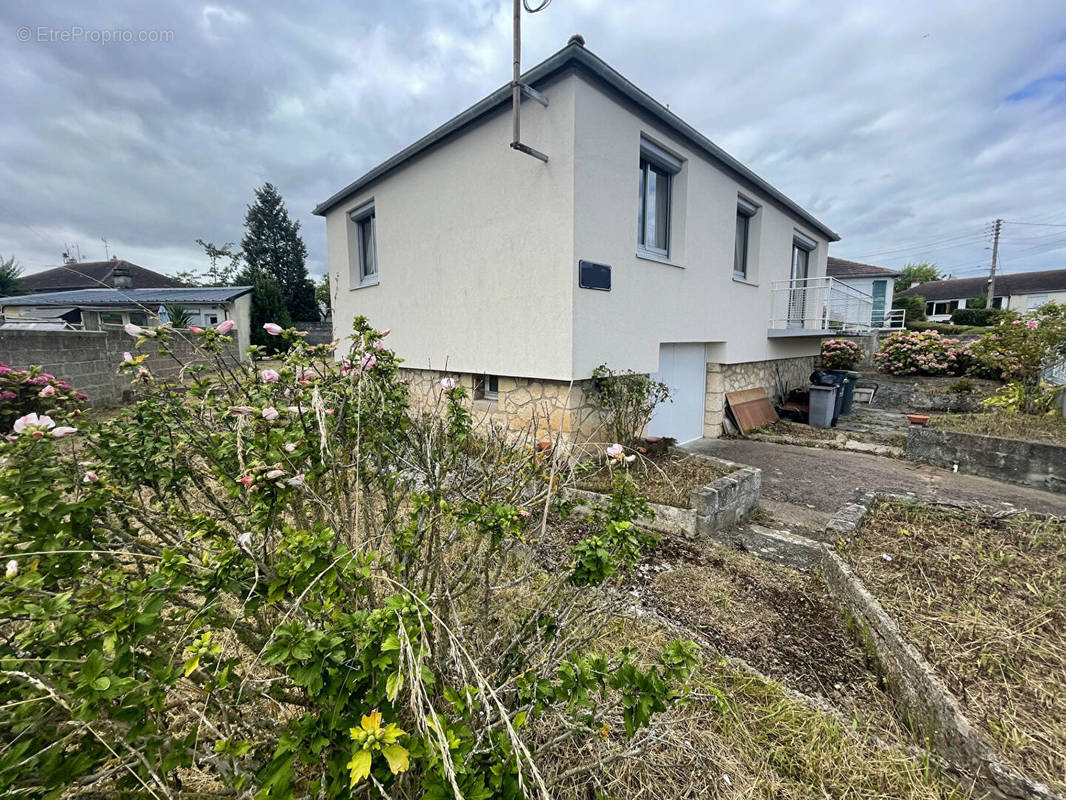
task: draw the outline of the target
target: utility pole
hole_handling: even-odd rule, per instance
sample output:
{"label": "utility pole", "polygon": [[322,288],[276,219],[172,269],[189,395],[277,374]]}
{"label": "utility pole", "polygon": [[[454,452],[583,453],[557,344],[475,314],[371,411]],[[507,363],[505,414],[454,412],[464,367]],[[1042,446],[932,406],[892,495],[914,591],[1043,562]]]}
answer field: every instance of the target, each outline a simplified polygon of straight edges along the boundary
{"label": "utility pole", "polygon": [[987,308],[992,308],[995,296],[995,284],[1000,233],[1003,219],[996,218],[994,226],[994,233],[991,264],[987,298]]}

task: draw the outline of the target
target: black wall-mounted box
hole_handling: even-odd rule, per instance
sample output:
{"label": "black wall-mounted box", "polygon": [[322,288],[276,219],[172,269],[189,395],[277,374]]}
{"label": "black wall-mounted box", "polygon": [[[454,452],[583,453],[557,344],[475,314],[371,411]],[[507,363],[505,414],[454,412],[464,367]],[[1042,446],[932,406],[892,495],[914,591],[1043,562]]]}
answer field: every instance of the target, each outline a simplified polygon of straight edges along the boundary
{"label": "black wall-mounted box", "polygon": [[583,260],[579,260],[579,287],[581,288],[605,291],[611,291],[611,266]]}

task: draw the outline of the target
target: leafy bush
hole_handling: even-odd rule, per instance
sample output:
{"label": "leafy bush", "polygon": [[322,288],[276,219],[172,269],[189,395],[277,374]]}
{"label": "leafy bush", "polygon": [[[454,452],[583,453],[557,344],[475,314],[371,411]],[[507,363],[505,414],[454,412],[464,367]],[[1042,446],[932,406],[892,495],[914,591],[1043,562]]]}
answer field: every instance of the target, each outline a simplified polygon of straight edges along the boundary
{"label": "leafy bush", "polygon": [[34,367],[28,370],[14,369],[8,365],[0,363],[0,427],[9,428],[16,419],[32,413],[58,418],[81,402],[87,399],[85,395],[75,391],[68,382],[42,371],[41,367]]}
{"label": "leafy bush", "polygon": [[900,331],[887,336],[874,356],[874,361],[883,372],[895,375],[942,375],[954,372],[957,366],[957,340],[942,337],[938,332]]}
{"label": "leafy bush", "polygon": [[1026,387],[1021,381],[1011,381],[997,391],[995,395],[981,402],[985,408],[1011,413],[1022,412],[1036,414],[1046,413],[1052,410],[1063,387],[1040,383],[1035,387]]}
{"label": "leafy bush", "polygon": [[1010,382],[1018,382],[1026,396],[1020,404],[1020,410],[1035,413],[1040,410],[1040,383],[1044,370],[1066,360],[1066,305],[1051,303],[1037,310],[1020,316],[1008,313],[994,330],[970,346],[969,352],[981,372]]}
{"label": "leafy bush", "polygon": [[655,715],[681,699],[695,661],[695,644],[674,642],[655,661],[639,663],[631,652],[601,653],[592,646],[610,621],[618,587],[603,593],[594,587],[623,573],[645,543],[631,521],[641,507],[625,477],[601,514],[604,539],[595,547],[578,544],[571,568],[544,570],[531,563],[527,541],[568,477],[565,459],[538,456],[530,444],[472,430],[463,387],[442,387],[436,414],[409,414],[406,387],[381,333],[358,318],[346,357],[337,365],[331,345],[307,345],[295,330],[265,329],[287,348],[274,370],[234,362],[226,355],[233,322],[193,334],[129,326],[138,344],[188,336],[208,365],[186,365],[184,387],[155,379],[148,354],[132,355],[120,365],[144,398],[109,420],[68,426],[35,415],[0,443],[0,548],[6,562],[0,593],[0,796],[54,797],[72,795],[175,798],[189,793],[248,798],[541,798],[565,791],[610,761],[639,754]]}
{"label": "leafy bush", "polygon": [[609,437],[624,444],[631,444],[639,437],[647,425],[656,406],[670,399],[669,388],[663,383],[652,380],[648,375],[631,372],[617,373],[602,364],[593,371],[592,398],[604,411],[604,425]]}
{"label": "leafy bush", "polygon": [[829,339],[822,342],[821,351],[822,364],[826,369],[843,370],[853,370],[855,365],[864,357],[864,352],[856,342],[848,339]]}
{"label": "leafy bush", "polygon": [[905,318],[905,322],[922,322],[927,319],[925,308],[925,299],[919,296],[898,296],[893,298],[892,304],[892,308],[897,309],[905,309],[906,313]]}
{"label": "leafy bush", "polygon": [[967,308],[956,309],[951,316],[951,323],[960,326],[969,326],[984,327],[996,324],[1005,314],[1001,310],[993,308]]}
{"label": "leafy bush", "polygon": [[961,395],[966,394],[972,394],[976,388],[975,382],[969,378],[962,378],[950,384],[947,388],[948,393]]}

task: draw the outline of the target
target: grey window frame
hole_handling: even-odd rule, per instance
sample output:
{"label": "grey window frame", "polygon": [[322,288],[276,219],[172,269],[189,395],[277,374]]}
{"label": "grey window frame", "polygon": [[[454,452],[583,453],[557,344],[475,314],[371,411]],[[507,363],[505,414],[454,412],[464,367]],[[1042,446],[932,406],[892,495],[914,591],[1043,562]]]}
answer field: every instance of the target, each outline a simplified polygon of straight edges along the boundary
{"label": "grey window frame", "polygon": [[[357,271],[356,276],[358,280],[353,288],[375,285],[379,283],[380,275],[380,266],[377,254],[376,215],[375,201],[370,201],[357,208],[349,213],[349,219],[355,227]],[[373,264],[374,272],[368,273],[367,269],[365,231],[365,227],[369,227],[372,242]]]}
{"label": "grey window frame", "polygon": [[[642,138],[640,145],[638,192],[639,196],[637,241],[638,251],[664,258],[669,258],[673,211],[674,177],[681,171],[683,161],[654,143]],[[653,171],[665,176],[666,188],[664,240],[663,247],[647,245],[647,204],[649,192],[649,179]]]}
{"label": "grey window frame", "polygon": [[[737,236],[734,248],[734,254],[733,277],[748,281],[749,269],[751,226],[752,220],[758,212],[759,207],[741,197],[738,197],[736,226]],[[742,218],[743,222],[743,254],[740,258],[740,241],[739,234]]]}
{"label": "grey window frame", "polygon": [[[481,398],[487,400],[497,400],[499,396],[499,391],[498,386],[499,380],[499,376],[485,373],[482,377],[482,385]],[[490,388],[493,381],[497,384],[495,389]]]}

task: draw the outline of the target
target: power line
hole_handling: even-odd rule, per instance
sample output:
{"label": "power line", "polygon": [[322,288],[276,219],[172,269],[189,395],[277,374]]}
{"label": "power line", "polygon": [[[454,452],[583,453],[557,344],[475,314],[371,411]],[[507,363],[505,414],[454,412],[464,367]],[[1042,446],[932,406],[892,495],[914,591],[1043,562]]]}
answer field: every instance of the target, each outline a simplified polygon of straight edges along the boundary
{"label": "power line", "polygon": [[954,246],[961,246],[966,240],[975,241],[986,239],[990,233],[990,229],[979,233],[973,232],[953,237],[902,246],[855,256],[852,258],[865,258],[888,255],[894,253],[898,254],[919,253],[929,251],[933,246],[954,242]]}
{"label": "power line", "polygon": [[1066,224],[1019,221],[1004,220],[1004,222],[1008,224],[1032,226],[1066,228]]}

